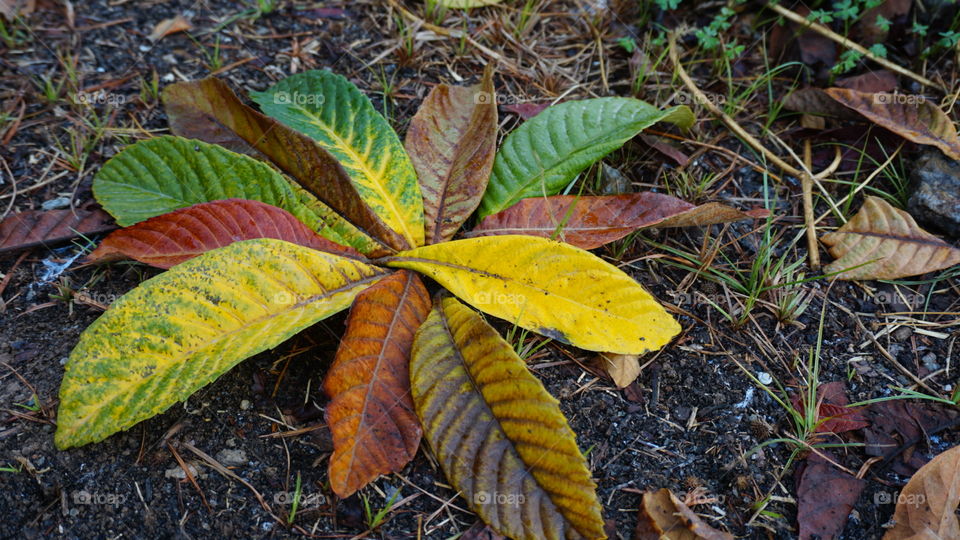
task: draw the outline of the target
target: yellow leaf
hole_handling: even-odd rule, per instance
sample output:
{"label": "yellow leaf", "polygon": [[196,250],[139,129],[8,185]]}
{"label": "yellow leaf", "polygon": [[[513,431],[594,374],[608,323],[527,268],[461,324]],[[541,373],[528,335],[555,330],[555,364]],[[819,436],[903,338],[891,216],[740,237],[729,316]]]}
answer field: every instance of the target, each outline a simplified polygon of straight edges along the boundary
{"label": "yellow leaf", "polygon": [[459,240],[417,248],[381,260],[388,266],[415,270],[428,276],[474,307],[524,328],[584,349],[625,354],[639,354],[662,347],[680,331],[680,326],[637,282],[620,270],[590,253],[564,243],[531,236],[504,235]]}
{"label": "yellow leaf", "polygon": [[605,538],[596,488],[573,433],[554,399],[503,339],[479,315],[449,296],[437,303],[415,336],[410,367],[412,395],[427,439],[445,473],[470,506],[496,532],[514,539]]}
{"label": "yellow leaf", "polygon": [[826,273],[842,272],[837,278],[846,280],[865,279],[896,279],[944,269],[960,262],[960,251],[942,240],[920,228],[910,214],[893,207],[880,198],[871,196],[864,201],[863,206],[851,220],[836,231],[823,236],[822,240],[829,248],[830,253],[836,260],[824,269]]}
{"label": "yellow leaf", "polygon": [[183,263],[147,281],[117,300],[103,315],[86,329],[70,356],[60,391],[56,445],[62,449],[97,441],[155,415],[209,383],[243,359],[277,345],[299,331],[332,314],[347,308],[357,294],[388,273],[374,266],[273,239],[258,239],[234,243]]}

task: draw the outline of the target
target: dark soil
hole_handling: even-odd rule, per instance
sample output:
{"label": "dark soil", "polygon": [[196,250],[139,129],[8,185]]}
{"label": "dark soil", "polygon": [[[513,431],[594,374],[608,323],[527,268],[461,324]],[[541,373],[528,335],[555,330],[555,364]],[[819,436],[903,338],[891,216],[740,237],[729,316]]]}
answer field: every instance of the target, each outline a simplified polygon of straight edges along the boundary
{"label": "dark soil", "polygon": [[[273,351],[249,359],[181,404],[103,442],[61,452],[53,447],[57,398],[64,363],[82,330],[102,312],[94,303],[107,304],[157,271],[138,265],[120,264],[99,268],[72,265],[54,280],[40,282],[48,261],[65,261],[79,252],[79,245],[35,248],[21,261],[16,253],[0,256],[0,271],[10,274],[0,305],[0,465],[13,470],[0,473],[0,536],[7,538],[206,538],[319,537],[451,538],[477,522],[424,449],[401,474],[383,477],[361,491],[375,513],[399,489],[398,502],[377,531],[368,532],[361,497],[339,500],[327,488],[326,465],[333,446],[322,416],[326,398],[319,389],[343,326],[343,315],[329,319]],[[685,332],[654,358],[635,384],[621,391],[594,367],[593,353],[550,345],[530,359],[531,368],[561,404],[595,475],[611,538],[631,538],[642,491],[667,487],[679,495],[700,488],[710,502],[695,507],[713,525],[749,539],[797,537],[795,463],[787,465],[794,445],[780,442],[751,453],[756,445],[796,432],[785,411],[744,373],[768,374],[794,392],[803,387],[804,364],[817,343],[820,313],[824,309],[819,382],[846,381],[850,402],[894,394],[888,387],[912,384],[865,333],[899,324],[877,342],[908,371],[925,378],[932,364],[949,367],[959,295],[955,277],[932,285],[856,284],[819,280],[797,286],[813,299],[796,321],[779,322],[766,295],[743,325],[732,324],[710,302],[729,310],[727,288],[672,265],[646,239],[695,253],[718,244],[733,262],[746,266],[756,257],[760,235],[753,223],[645,234],[597,252],[627,270],[674,310]],[[16,47],[0,47],[2,111],[26,110],[16,135],[0,152],[21,190],[60,173],[63,177],[16,197],[12,211],[27,210],[65,194],[78,206],[89,201],[93,173],[124,144],[167,129],[162,107],[150,96],[141,97],[141,82],[157,75],[161,83],[208,76],[210,61],[185,34],[171,35],[152,45],[145,37],[159,20],[183,13],[193,21],[195,38],[209,50],[220,35],[222,66],[253,58],[221,74],[237,90],[261,90],[296,69],[331,68],[359,84],[401,132],[433,82],[476,79],[487,59],[472,52],[456,54],[457,41],[418,43],[417,58],[406,58],[400,32],[385,3],[286,3],[273,15],[230,22],[216,33],[204,33],[246,8],[237,2],[104,2],[76,2],[72,29],[61,6],[42,2]],[[890,499],[908,479],[883,462],[866,468],[866,486],[849,518],[842,539],[880,538],[894,510]],[[61,101],[69,92],[102,86],[121,104],[97,103],[94,108],[112,129],[91,144],[81,171],[72,166],[53,141],[69,149],[69,133],[89,133],[76,107]],[[763,179],[746,167],[726,174],[704,198],[734,201],[742,207],[763,206]],[[529,68],[535,76],[506,72],[497,79],[498,90],[532,99],[552,99],[573,81]],[[642,189],[656,188],[664,157],[637,141],[607,160],[632,178],[648,178]],[[628,93],[628,56],[611,48],[606,66],[612,88],[604,90],[586,66],[583,87],[567,97]],[[798,230],[800,186],[789,179],[776,187],[778,228],[791,239]],[[76,57],[78,83],[66,82],[59,102],[45,102],[34,81],[45,75],[64,76],[58,57]],[[916,453],[930,457],[960,442],[956,428],[914,441]],[[942,340],[886,314],[912,310],[931,313],[914,318],[941,324]],[[571,47],[593,42],[588,31],[558,15],[536,23],[550,29],[563,18]],[[833,450],[841,465],[858,472],[869,457],[860,446]],[[304,501],[290,526],[287,502],[299,475]],[[192,447],[218,460],[249,485],[227,478],[208,466]],[[729,162],[721,154],[701,158],[702,168],[722,172]],[[793,260],[806,255],[803,241],[776,254]],[[926,382],[941,391],[956,383],[941,372]],[[196,471],[196,485],[183,478],[177,456]],[[549,12],[582,13],[583,5],[550,5]],[[862,429],[833,438],[860,444]],[[396,44],[401,45],[368,68],[363,66]],[[730,135],[722,144],[747,155]],[[502,112],[505,130],[517,117]],[[523,67],[534,62],[517,52]],[[485,13],[496,27],[497,12]],[[256,490],[273,514],[257,501]]]}

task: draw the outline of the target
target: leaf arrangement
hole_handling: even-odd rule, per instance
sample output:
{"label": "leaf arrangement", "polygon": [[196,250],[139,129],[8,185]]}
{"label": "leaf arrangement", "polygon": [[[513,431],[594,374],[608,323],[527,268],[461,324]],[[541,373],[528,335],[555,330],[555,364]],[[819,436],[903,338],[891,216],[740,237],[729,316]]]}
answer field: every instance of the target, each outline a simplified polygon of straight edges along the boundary
{"label": "leaf arrangement", "polygon": [[[127,257],[167,270],[121,297],[83,333],[65,368],[55,442],[62,449],[99,441],[183,400],[247,357],[275,346],[314,323],[350,307],[346,331],[323,385],[331,400],[326,414],[336,448],[328,466],[332,490],[343,498],[382,474],[398,471],[413,458],[424,436],[454,487],[495,531],[516,538],[603,538],[600,507],[590,473],[558,405],[493,327],[468,306],[563,343],[605,353],[635,355],[661,348],[680,332],[680,326],[637,282],[616,267],[585,251],[623,237],[636,228],[744,219],[748,215],[711,206],[696,207],[664,195],[641,193],[614,197],[558,196],[584,169],[658,120],[689,126],[694,118],[684,106],[661,111],[635,99],[602,97],[551,106],[507,136],[499,152],[492,70],[487,70],[478,86],[434,88],[413,120],[404,144],[367,98],[349,80],[327,71],[302,72],[252,96],[262,113],[244,104],[222,81],[211,79],[170,85],[163,96],[174,134],[132,144],[106,163],[93,182],[95,197],[123,228],[108,236],[92,256],[96,261]],[[477,230],[454,239],[475,210],[483,220]],[[423,275],[442,287],[432,300]]]}

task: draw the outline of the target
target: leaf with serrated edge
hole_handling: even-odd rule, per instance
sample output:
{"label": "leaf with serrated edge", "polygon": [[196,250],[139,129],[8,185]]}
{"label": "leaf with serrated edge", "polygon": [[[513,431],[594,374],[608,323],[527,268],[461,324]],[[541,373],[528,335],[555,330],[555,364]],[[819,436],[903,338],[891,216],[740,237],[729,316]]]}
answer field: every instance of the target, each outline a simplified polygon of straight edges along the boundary
{"label": "leaf with serrated edge", "polygon": [[912,477],[896,498],[898,502],[894,515],[895,526],[886,533],[883,540],[943,540],[960,538],[960,523],[956,514],[960,500],[960,446],[955,446],[938,455],[918,470]]}
{"label": "leaf with serrated edge", "polygon": [[502,211],[523,198],[556,195],[587,167],[622,145],[645,128],[659,121],[671,122],[685,128],[693,124],[694,118],[690,110],[684,106],[661,110],[642,101],[631,98],[605,97],[561,103],[548,108],[516,129],[507,136],[497,152],[490,181],[479,208],[480,218]]}
{"label": "leaf with serrated edge", "polygon": [[198,81],[177,83],[164,88],[163,97],[172,132],[214,142],[230,137],[246,143],[255,155],[264,156],[307,190],[362,232],[383,244],[383,249],[371,256],[393,249],[404,249],[410,245],[386,224],[364,201],[346,173],[336,159],[308,137],[254,110],[243,103],[224,82],[212,77]]}
{"label": "leaf with serrated edge", "polygon": [[370,287],[357,296],[346,323],[346,331],[324,382],[324,389],[331,400],[327,408],[327,420],[333,438],[334,450],[329,463],[330,488],[341,498],[348,497],[381,474],[399,471],[415,456],[421,437],[421,428],[414,412],[410,394],[409,359],[415,333],[430,311],[431,301],[427,291],[417,273],[401,270]]}
{"label": "leaf with serrated edge", "polygon": [[187,397],[247,357],[276,346],[304,328],[348,307],[358,293],[386,275],[387,271],[371,265],[273,239],[260,239],[238,242],[191,259],[147,281],[120,298],[82,334],[68,361],[61,389],[55,443],[61,449],[97,441],[155,415]]}
{"label": "leaf with serrated edge", "polygon": [[495,154],[498,116],[492,77],[492,67],[488,65],[480,84],[467,87],[456,87],[440,84],[433,88],[410,123],[405,140],[405,147],[417,172],[420,186],[423,193],[426,243],[432,244],[450,240],[464,222],[478,206],[488,182]]}
{"label": "leaf with serrated edge", "polygon": [[937,104],[923,96],[879,93],[868,93],[842,88],[827,88],[826,93],[841,104],[854,110],[874,123],[918,144],[931,145],[937,147],[954,160],[960,160],[960,140],[953,122],[950,118]]}
{"label": "leaf with serrated edge", "polygon": [[638,354],[658,349],[670,341],[680,330],[680,326],[637,282],[617,268],[588,252],[564,243],[530,236],[505,235],[458,240],[418,248],[381,260],[387,266],[410,269],[425,274],[474,307],[521,327],[584,349],[625,354]]}
{"label": "leaf with serrated edge", "polygon": [[358,190],[362,198],[389,227],[404,237],[412,248],[424,243],[423,201],[412,164],[398,137],[389,124],[361,91],[344,77],[326,70],[311,70],[285,78],[264,92],[252,92],[251,97],[267,115],[310,137],[338,160]]}
{"label": "leaf with serrated edge", "polygon": [[870,279],[895,279],[940,270],[960,263],[960,250],[920,228],[908,213],[893,207],[878,197],[868,196],[855,216],[835,232],[824,235],[821,239],[829,248],[830,253],[836,260],[823,269],[828,274],[841,272],[837,278],[847,280]]}
{"label": "leaf with serrated edge", "polygon": [[112,233],[87,257],[91,261],[103,261],[127,257],[157,267],[166,269],[209,251],[238,241],[257,238],[274,238],[322,251],[348,257],[356,258],[363,257],[353,249],[338,245],[318,235],[288,212],[262,202],[239,199],[226,199],[199,204],[152,218]]}
{"label": "leaf with serrated edge", "polygon": [[504,340],[479,315],[449,296],[438,302],[416,335],[410,365],[412,396],[427,439],[446,476],[467,503],[496,532],[515,539],[574,538],[606,539],[596,488],[573,433],[554,399]]}

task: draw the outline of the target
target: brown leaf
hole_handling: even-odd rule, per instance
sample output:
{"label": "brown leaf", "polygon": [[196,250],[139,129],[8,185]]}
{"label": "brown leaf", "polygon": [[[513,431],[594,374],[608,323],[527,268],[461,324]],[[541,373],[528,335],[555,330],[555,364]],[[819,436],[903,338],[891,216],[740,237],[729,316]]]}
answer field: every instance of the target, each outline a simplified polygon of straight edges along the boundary
{"label": "brown leaf", "polygon": [[468,87],[453,87],[440,83],[429,94],[412,120],[406,136],[405,147],[415,168],[423,195],[426,243],[431,244],[450,240],[479,204],[487,185],[495,156],[498,121],[497,108],[492,77],[493,71],[491,64],[485,71],[480,84]]}
{"label": "brown leaf", "polygon": [[639,355],[608,353],[601,353],[598,357],[601,365],[605,371],[619,388],[624,388],[630,385],[638,377],[641,372],[641,366],[639,362]]}
{"label": "brown leaf", "polygon": [[821,539],[825,540],[839,537],[850,513],[866,482],[841,470],[819,454],[823,453],[836,462],[836,458],[823,449],[816,453],[811,453],[808,457],[797,482],[797,516],[801,540]]}
{"label": "brown leaf", "polygon": [[883,457],[885,461],[890,461],[893,472],[903,476],[911,476],[931,458],[916,448],[916,443],[926,440],[927,435],[955,421],[958,416],[956,411],[938,404],[909,402],[901,400],[873,403],[867,408],[866,416],[871,425],[864,430],[865,451],[867,455]]}
{"label": "brown leaf", "polygon": [[685,153],[666,142],[664,138],[656,137],[651,135],[641,134],[640,136],[641,140],[652,148],[673,159],[676,163],[682,167],[686,167],[690,159]]}
{"label": "brown leaf", "polygon": [[242,103],[225,83],[215,78],[208,78],[203,80],[172,84],[164,90],[163,97],[171,129],[175,134],[216,144],[272,162],[325,204],[366,234],[382,243],[385,249],[368,255],[375,256],[409,248],[403,237],[388,227],[362,199],[348,176],[336,159],[308,137],[256,111]]}
{"label": "brown leaf", "polygon": [[[844,381],[835,381],[822,384],[817,387],[818,415],[817,422],[823,421],[815,428],[815,433],[831,433],[838,434],[863,428],[869,425],[860,408],[847,408],[848,402]],[[805,395],[794,395],[791,401],[796,409],[801,410],[805,407]]]}
{"label": "brown leaf", "polygon": [[148,37],[150,41],[155,42],[168,35],[189,30],[192,28],[191,23],[182,15],[179,14],[174,17],[163,20],[156,25]]}
{"label": "brown leaf", "polygon": [[936,146],[953,159],[960,160],[960,140],[953,122],[937,105],[923,96],[879,93],[868,93],[842,88],[828,88],[827,94],[842,104],[856,111],[876,124],[890,130],[907,139],[920,144]]}
{"label": "brown leaf", "polygon": [[808,87],[796,90],[785,97],[782,101],[784,107],[789,110],[816,115],[844,119],[858,118],[856,114],[845,107],[829,96],[822,88]]}
{"label": "brown leaf", "polygon": [[642,498],[637,527],[634,536],[634,540],[733,540],[733,536],[728,533],[719,531],[707,524],[681,501],[668,488],[663,488],[655,492],[645,492]]}
{"label": "brown leaf", "polygon": [[413,272],[401,270],[362,292],[355,300],[346,324],[346,332],[324,382],[324,390],[331,399],[327,409],[327,419],[333,437],[334,451],[329,463],[329,476],[332,490],[341,498],[346,498],[380,475],[398,471],[413,458],[419,446],[421,430],[411,399],[408,362],[415,332],[426,318],[431,308],[430,297],[420,278]]}
{"label": "brown leaf", "polygon": [[897,86],[897,80],[895,75],[891,72],[884,69],[880,69],[855,76],[838,79],[835,82],[836,86],[861,92],[869,92],[873,93],[894,91]]}
{"label": "brown leaf", "polygon": [[520,103],[510,104],[503,106],[503,110],[518,115],[522,120],[527,120],[537,115],[549,106],[549,103],[535,103],[526,102]]}
{"label": "brown leaf", "polygon": [[895,526],[884,535],[884,540],[956,539],[960,537],[960,525],[956,513],[960,500],[960,445],[954,447],[938,455],[916,472],[900,493],[894,516]]}
{"label": "brown leaf", "polygon": [[855,216],[838,230],[824,235],[821,239],[829,248],[830,253],[836,260],[823,269],[828,274],[839,272],[838,278],[846,280],[867,279],[896,279],[944,269],[960,262],[960,251],[937,237],[921,229],[908,213],[893,207],[881,198],[869,196]]}
{"label": "brown leaf", "polygon": [[195,205],[149,219],[117,231],[108,236],[88,258],[91,261],[103,261],[128,257],[153,266],[166,269],[210,250],[225,246],[237,241],[259,238],[271,238],[283,240],[326,252],[357,258],[362,256],[353,249],[336,244],[318,235],[285,210],[257,201],[238,199],[225,199]]}
{"label": "brown leaf", "polygon": [[52,245],[66,241],[81,235],[92,235],[110,231],[116,228],[112,218],[103,210],[66,209],[46,211],[34,210],[21,212],[5,218],[0,224],[0,253],[28,248],[40,245]]}
{"label": "brown leaf", "polygon": [[604,196],[563,196],[535,197],[524,199],[507,209],[487,217],[474,229],[463,236],[467,237],[518,234],[555,238],[584,249],[592,249],[621,238],[638,229],[650,227],[676,227],[713,224],[755,217],[718,203],[709,203],[699,207],[667,195],[649,192]]}

